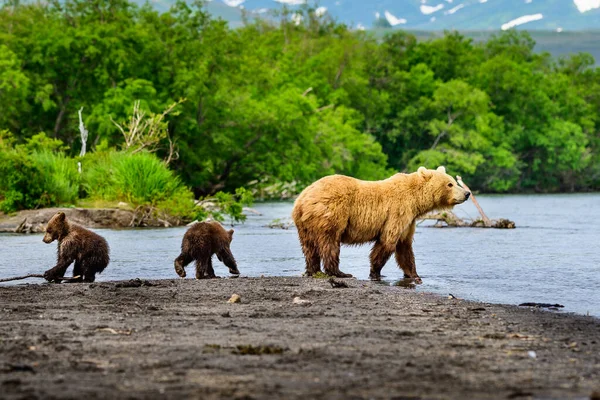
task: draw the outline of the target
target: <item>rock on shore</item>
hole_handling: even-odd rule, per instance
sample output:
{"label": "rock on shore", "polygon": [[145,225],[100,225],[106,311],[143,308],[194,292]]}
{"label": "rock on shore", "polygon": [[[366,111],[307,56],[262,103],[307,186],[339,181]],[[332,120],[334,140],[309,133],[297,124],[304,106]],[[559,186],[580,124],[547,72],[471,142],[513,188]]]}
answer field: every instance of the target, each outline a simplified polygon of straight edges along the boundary
{"label": "rock on shore", "polygon": [[[333,288],[327,280],[304,278],[243,278],[194,281],[190,279],[130,282],[99,282],[92,284],[49,284],[0,286],[0,386],[3,398],[220,398],[235,399],[274,398],[297,399],[320,398],[488,399],[499,398],[587,398],[600,387],[600,320],[590,317],[451,299],[353,279],[344,280],[350,287]],[[233,293],[244,299],[239,303],[227,303]],[[294,304],[294,297],[308,301],[302,305]]]}

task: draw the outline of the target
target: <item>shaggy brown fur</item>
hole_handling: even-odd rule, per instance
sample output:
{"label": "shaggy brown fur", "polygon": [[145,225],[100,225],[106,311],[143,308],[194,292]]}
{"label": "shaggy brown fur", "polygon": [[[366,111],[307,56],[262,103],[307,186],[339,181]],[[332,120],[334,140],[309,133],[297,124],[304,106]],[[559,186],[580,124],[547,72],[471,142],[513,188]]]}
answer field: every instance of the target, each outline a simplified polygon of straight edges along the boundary
{"label": "shaggy brown fur", "polygon": [[175,271],[182,278],[186,277],[185,266],[195,260],[196,264],[196,279],[216,278],[212,264],[212,255],[216,254],[218,259],[224,263],[229,269],[229,273],[237,275],[240,274],[233,256],[230,249],[230,245],[234,231],[232,230],[227,231],[217,222],[202,222],[194,224],[185,234],[183,238],[181,254],[174,260]]}
{"label": "shaggy brown fur", "polygon": [[75,262],[73,272],[73,276],[81,276],[77,279],[68,282],[94,282],[96,273],[101,273],[109,263],[109,247],[105,239],[99,235],[78,225],[69,223],[66,219],[64,212],[57,212],[50,220],[46,228],[46,232],[43,239],[44,243],[50,243],[58,239],[58,260],[56,266],[48,270],[44,274],[44,278],[49,281],[54,282],[61,282],[58,278],[63,276],[71,263]]}
{"label": "shaggy brown fur", "polygon": [[297,228],[306,263],[306,274],[310,276],[320,271],[321,260],[327,274],[339,277],[351,277],[339,270],[340,243],[354,245],[369,242],[375,242],[370,255],[370,280],[381,280],[381,269],[393,253],[405,276],[420,281],[416,268],[412,246],[416,218],[435,209],[450,208],[465,201],[471,194],[459,186],[453,178],[446,174],[444,167],[440,167],[436,170],[429,170],[422,167],[416,172],[411,174],[400,173],[381,181],[364,181],[341,175],[335,175],[322,178],[305,189],[296,200],[292,215]]}

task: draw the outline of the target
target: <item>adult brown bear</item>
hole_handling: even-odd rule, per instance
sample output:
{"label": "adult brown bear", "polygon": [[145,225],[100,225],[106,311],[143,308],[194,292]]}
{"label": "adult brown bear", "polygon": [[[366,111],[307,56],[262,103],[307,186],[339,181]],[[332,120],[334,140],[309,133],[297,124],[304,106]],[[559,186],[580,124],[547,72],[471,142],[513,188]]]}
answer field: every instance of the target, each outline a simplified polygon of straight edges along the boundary
{"label": "adult brown bear", "polygon": [[395,253],[397,263],[404,272],[405,276],[421,282],[416,270],[412,244],[417,218],[435,209],[448,209],[467,200],[471,193],[458,185],[442,166],[433,171],[420,166],[417,172],[409,174],[398,173],[387,179],[380,181],[364,181],[341,175],[327,176],[313,183],[302,192],[295,202],[292,216],[297,228],[302,248],[306,261],[306,274],[310,276],[320,271],[321,259],[327,274],[339,277],[352,277],[339,270],[340,244],[355,245],[368,242],[375,242],[370,255],[370,280],[381,280],[381,270],[391,255]]}

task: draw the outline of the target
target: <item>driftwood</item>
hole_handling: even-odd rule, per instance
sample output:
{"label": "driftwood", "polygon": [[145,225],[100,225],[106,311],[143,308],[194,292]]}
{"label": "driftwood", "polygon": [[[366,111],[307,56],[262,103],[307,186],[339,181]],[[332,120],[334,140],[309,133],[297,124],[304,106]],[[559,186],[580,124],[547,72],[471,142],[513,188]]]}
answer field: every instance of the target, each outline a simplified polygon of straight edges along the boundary
{"label": "driftwood", "polygon": [[[44,274],[30,274],[22,276],[8,278],[4,278],[0,279],[0,282],[6,282],[10,281],[19,280],[30,278],[44,278]],[[70,281],[78,279],[82,276],[79,275],[78,276],[70,277],[62,277],[58,278],[58,279],[66,281]]]}
{"label": "driftwood", "polygon": [[546,308],[564,308],[564,305],[558,304],[542,303],[529,302],[525,303],[522,303],[518,305],[520,306],[527,307]]}
{"label": "driftwood", "polygon": [[446,211],[427,214],[419,218],[422,220],[434,220],[438,222],[433,226],[440,227],[446,226],[453,227],[471,227],[486,228],[509,229],[514,229],[516,226],[514,222],[510,220],[502,218],[493,220],[489,219],[477,201],[475,196],[468,186],[463,182],[461,176],[456,177],[458,185],[472,193],[470,197],[482,218],[471,220],[463,220],[451,211]]}

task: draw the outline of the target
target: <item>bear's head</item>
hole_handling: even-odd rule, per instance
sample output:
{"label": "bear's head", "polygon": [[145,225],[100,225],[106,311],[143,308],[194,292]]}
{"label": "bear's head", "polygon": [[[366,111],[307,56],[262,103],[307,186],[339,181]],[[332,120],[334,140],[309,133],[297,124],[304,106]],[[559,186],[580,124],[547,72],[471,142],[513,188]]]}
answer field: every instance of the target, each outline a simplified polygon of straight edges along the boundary
{"label": "bear's head", "polygon": [[451,176],[447,174],[444,167],[440,166],[435,170],[426,169],[425,167],[420,167],[417,172],[424,182],[423,188],[424,192],[424,198],[433,200],[432,209],[438,209],[451,208],[456,205],[465,202],[469,197],[471,193],[458,185],[455,179]]}
{"label": "bear's head", "polygon": [[69,231],[69,225],[63,212],[58,212],[51,218],[47,225],[45,234],[42,242],[50,243],[56,240],[60,241],[65,237],[66,237]]}

